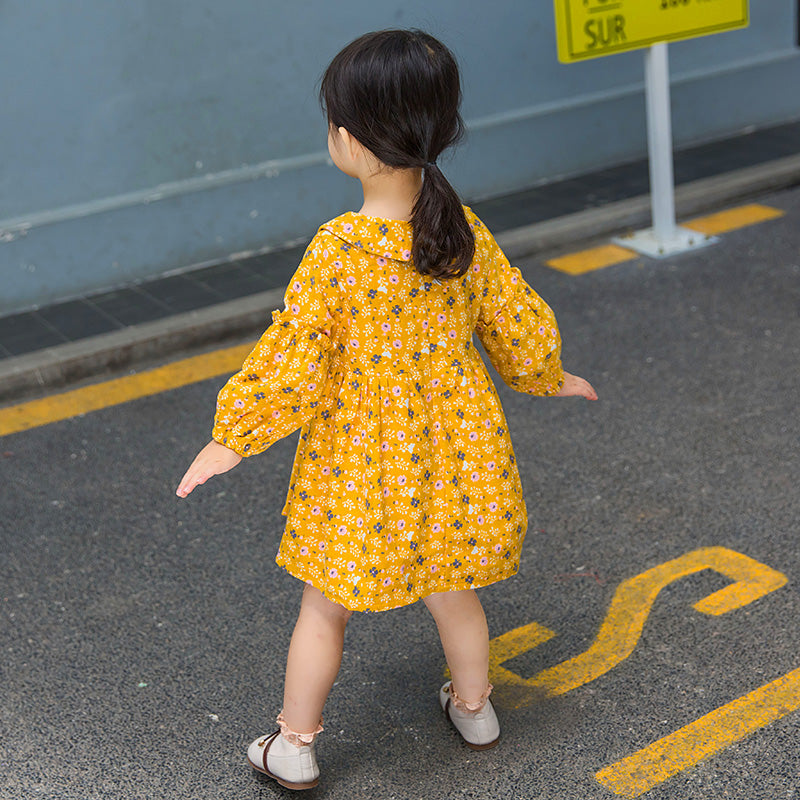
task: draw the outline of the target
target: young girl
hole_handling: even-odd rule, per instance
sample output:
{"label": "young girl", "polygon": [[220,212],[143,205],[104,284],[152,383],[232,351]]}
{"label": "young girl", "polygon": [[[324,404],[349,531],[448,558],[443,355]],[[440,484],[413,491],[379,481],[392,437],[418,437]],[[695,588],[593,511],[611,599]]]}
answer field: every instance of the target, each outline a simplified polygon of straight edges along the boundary
{"label": "young girl", "polygon": [[472,339],[476,332],[500,375],[513,389],[535,395],[597,397],[589,383],[562,370],[559,335],[552,312],[509,264],[486,227],[459,200],[437,165],[438,156],[462,135],[459,73],[451,52],[436,39],[418,30],[367,33],[334,57],[323,78],[320,95],[329,121],[328,147],[334,165],[363,184],[364,202],[359,212],[344,214],[320,227],[287,290],[284,306],[241,368],[219,393],[212,440],[198,455],[176,490],[180,497],[302,427],[284,514],[287,519],[276,562],[306,584],[287,659],[283,707],[275,733],[255,740],[248,749],[250,765],[291,789],[311,788],[319,781],[313,741],[322,729],[322,709],[340,667],[345,626],[353,611],[381,611],[423,600],[436,622],[452,678],[438,693],[443,710],[469,746],[480,750],[496,745],[500,730],[489,696],[487,623],[475,589],[516,574],[527,521],[517,467],[500,401]]}

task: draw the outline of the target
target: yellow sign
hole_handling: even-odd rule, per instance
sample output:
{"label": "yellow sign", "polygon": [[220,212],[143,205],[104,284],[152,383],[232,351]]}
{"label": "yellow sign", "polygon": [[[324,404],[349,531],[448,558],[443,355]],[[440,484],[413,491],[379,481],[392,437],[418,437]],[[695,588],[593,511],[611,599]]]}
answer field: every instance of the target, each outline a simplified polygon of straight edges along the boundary
{"label": "yellow sign", "polygon": [[559,61],[572,62],[650,46],[655,43],[690,38],[748,26],[748,0],[555,0],[556,29]]}

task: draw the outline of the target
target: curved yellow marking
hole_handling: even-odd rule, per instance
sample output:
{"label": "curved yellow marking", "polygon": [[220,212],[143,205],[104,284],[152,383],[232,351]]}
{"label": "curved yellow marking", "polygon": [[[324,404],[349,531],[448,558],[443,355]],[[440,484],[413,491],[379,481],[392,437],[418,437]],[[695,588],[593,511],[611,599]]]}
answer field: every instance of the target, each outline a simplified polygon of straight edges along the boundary
{"label": "curved yellow marking", "polygon": [[502,667],[503,661],[529,650],[550,638],[553,634],[535,623],[511,631],[490,642],[490,680],[495,684],[506,684],[517,689],[524,687],[534,691],[523,694],[516,692],[516,708],[529,703],[537,694],[537,689],[552,695],[564,694],[602,676],[629,656],[638,642],[646,620],[658,593],[667,585],[691,574],[707,569],[714,569],[735,582],[693,604],[695,609],[706,614],[719,615],[741,607],[784,585],[788,581],[785,575],[747,556],[723,547],[710,547],[697,550],[648,570],[621,583],[617,589],[607,614],[594,641],[584,653],[546,669],[526,679]]}
{"label": "curved yellow marking", "polygon": [[635,798],[681,771],[726,748],[763,727],[800,708],[800,669],[797,669],[715,710],[626,758],[599,771],[595,776],[599,782],[616,794],[629,798]]}

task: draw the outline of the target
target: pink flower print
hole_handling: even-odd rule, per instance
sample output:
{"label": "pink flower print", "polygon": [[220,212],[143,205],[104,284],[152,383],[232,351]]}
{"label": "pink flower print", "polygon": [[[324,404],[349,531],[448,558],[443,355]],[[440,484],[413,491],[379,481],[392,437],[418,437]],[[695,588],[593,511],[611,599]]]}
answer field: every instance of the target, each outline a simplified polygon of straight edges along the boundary
{"label": "pink flower print", "polygon": [[402,391],[401,387],[397,386],[396,386],[392,388],[392,394],[395,396],[400,396],[402,392]]}
{"label": "pink flower print", "polygon": [[266,435],[270,435],[272,433],[273,429],[272,427],[269,427],[265,429],[265,433]]}
{"label": "pink flower print", "polygon": [[490,502],[488,507],[491,512],[496,512],[498,508],[498,506],[497,502],[491,501],[493,502]]}
{"label": "pink flower print", "polygon": [[550,331],[551,335],[555,338],[557,334],[557,330],[555,328],[551,328]]}
{"label": "pink flower print", "polygon": [[386,539],[387,543],[392,543],[393,539],[391,533],[388,533]]}
{"label": "pink flower print", "polygon": [[476,395],[474,388],[470,387],[468,390],[468,395],[470,398],[474,398]]}
{"label": "pink flower print", "polygon": [[358,528],[363,527],[364,522],[363,518],[359,517],[358,517],[356,521],[356,524]]}
{"label": "pink flower print", "polygon": [[304,556],[308,555],[309,551],[308,547],[306,546],[302,546],[299,551],[300,555]]}
{"label": "pink flower print", "polygon": [[316,384],[312,382],[307,385],[307,388],[309,392],[313,392],[316,388]]}
{"label": "pink flower print", "polygon": [[360,345],[359,346],[359,341],[356,339],[350,340],[350,344],[353,349],[358,349]]}
{"label": "pink flower print", "polygon": [[449,338],[454,339],[456,338],[457,334],[455,330],[450,330],[448,333]]}
{"label": "pink flower print", "polygon": [[390,324],[387,322],[383,322],[380,327],[383,333],[388,333],[391,328]]}
{"label": "pink flower print", "polygon": [[326,550],[327,544],[324,540],[320,540],[318,542],[318,549],[322,551]]}
{"label": "pink flower print", "polygon": [[385,407],[386,407],[390,406],[392,401],[390,397],[385,397],[383,403]]}
{"label": "pink flower print", "polygon": [[422,326],[423,330],[427,330],[429,326],[429,324],[428,320],[423,320],[421,324],[422,324]]}
{"label": "pink flower print", "polygon": [[431,381],[431,385],[434,389],[435,388],[439,386],[441,382],[439,378],[433,378]]}
{"label": "pink flower print", "polygon": [[281,416],[281,412],[278,410],[274,410],[271,416],[276,419],[280,417]]}
{"label": "pink flower print", "polygon": [[292,288],[295,293],[300,292],[302,289],[302,284],[298,281],[294,281],[292,285]]}
{"label": "pink flower print", "polygon": [[346,233],[352,233],[353,229],[353,225],[350,223],[345,223],[343,226],[343,231]]}
{"label": "pink flower print", "polygon": [[480,272],[481,267],[478,263],[474,263],[472,267],[472,271],[476,274]]}
{"label": "pink flower print", "polygon": [[526,358],[523,362],[524,366],[530,366],[533,362],[534,361],[530,358]]}
{"label": "pink flower print", "polygon": [[431,573],[434,573],[438,571],[439,567],[437,564],[432,564],[431,563],[430,568]]}
{"label": "pink flower print", "polygon": [[354,276],[351,275],[346,277],[345,281],[349,286],[353,286],[356,284],[356,280]]}
{"label": "pink flower print", "polygon": [[377,264],[382,267],[386,266],[387,262],[386,258],[382,257],[377,257]]}
{"label": "pink flower print", "polygon": [[445,314],[440,312],[437,316],[437,320],[441,325],[445,322],[447,318]]}
{"label": "pink flower print", "polygon": [[431,402],[432,398],[432,393],[428,392],[426,395],[426,400],[429,404]]}
{"label": "pink flower print", "polygon": [[347,491],[351,491],[355,490],[355,485],[354,481],[351,480],[346,483],[346,489]]}
{"label": "pink flower print", "polygon": [[347,567],[348,571],[353,572],[356,568],[356,564],[354,561],[350,561],[349,563],[348,561]]}
{"label": "pink flower print", "polygon": [[292,313],[296,315],[300,313],[300,307],[298,304],[294,303],[291,305],[291,309]]}
{"label": "pink flower print", "polygon": [[389,282],[396,285],[399,282],[399,278],[397,274],[393,274],[389,276]]}
{"label": "pink flower print", "polygon": [[437,480],[434,485],[435,490],[440,490],[444,487],[444,482],[441,480]]}
{"label": "pink flower print", "polygon": [[352,441],[353,445],[358,446],[360,445],[362,440],[360,435],[356,434],[356,435],[352,437]]}
{"label": "pink flower print", "polygon": [[347,527],[345,525],[341,525],[337,527],[337,535],[342,536],[346,535],[347,531]]}
{"label": "pink flower print", "polygon": [[401,349],[402,347],[402,341],[398,339],[395,339],[393,343],[393,347],[396,349]]}
{"label": "pink flower print", "polygon": [[322,474],[326,476],[331,474],[331,470],[329,466],[323,466],[321,470]]}
{"label": "pink flower print", "polygon": [[332,567],[329,571],[329,576],[334,579],[338,577],[338,573],[337,569],[333,568]]}
{"label": "pink flower print", "polygon": [[484,422],[484,427],[488,429],[491,428],[492,425],[491,420],[487,419]]}
{"label": "pink flower print", "polygon": [[432,438],[432,443],[434,446],[438,445],[438,437],[434,436]]}
{"label": "pink flower print", "polygon": [[518,283],[518,279],[516,274],[512,274],[511,279],[511,283],[515,285]]}
{"label": "pink flower print", "polygon": [[471,479],[473,482],[477,482],[479,480],[480,476],[478,472],[476,471],[471,474]]}
{"label": "pink flower print", "polygon": [[383,494],[384,498],[388,498],[390,494],[390,491],[388,487],[384,487],[383,492]]}
{"label": "pink flower print", "polygon": [[441,423],[438,421],[436,421],[433,426],[434,430],[438,431],[441,430]]}
{"label": "pink flower print", "polygon": [[403,475],[399,475],[401,476],[398,476],[397,481],[398,485],[402,486],[406,485],[407,481],[407,477]]}
{"label": "pink flower print", "polygon": [[381,448],[382,452],[386,452],[388,451],[390,446],[388,442],[384,441],[383,443],[382,441]]}
{"label": "pink flower print", "polygon": [[316,364],[312,362],[311,361],[308,365],[308,372],[314,372],[317,368]]}
{"label": "pink flower print", "polygon": [[239,409],[244,408],[245,404],[243,400],[238,398],[234,401],[234,407],[238,408]]}
{"label": "pink flower print", "polygon": [[502,546],[500,543],[496,543],[493,548],[494,552],[499,553],[501,552]]}
{"label": "pink flower print", "polygon": [[312,515],[320,515],[321,513],[321,508],[318,506],[314,506],[311,511]]}
{"label": "pink flower print", "polygon": [[342,265],[342,262],[338,260],[335,260],[332,265],[335,269],[341,269]]}
{"label": "pink flower print", "polygon": [[397,432],[397,439],[400,441],[404,441],[406,437],[406,436],[405,432],[401,430]]}
{"label": "pink flower print", "polygon": [[393,254],[390,252],[386,252],[382,255],[386,258],[389,259],[393,258]]}
{"label": "pink flower print", "polygon": [[398,520],[397,525],[398,530],[403,530],[405,527],[405,520]]}
{"label": "pink flower print", "polygon": [[539,335],[543,335],[546,333],[546,329],[544,325],[540,325],[538,329],[538,331]]}
{"label": "pink flower print", "polygon": [[384,587],[388,587],[391,583],[391,578],[387,577],[383,579],[382,584]]}
{"label": "pink flower print", "polygon": [[284,354],[281,352],[277,352],[275,355],[274,360],[277,364],[282,362],[284,358]]}
{"label": "pink flower print", "polygon": [[479,564],[482,566],[486,566],[488,563],[488,558],[484,556],[480,559]]}
{"label": "pink flower print", "polygon": [[487,462],[486,466],[488,470],[494,470],[497,464],[493,461],[488,461],[490,462]]}
{"label": "pink flower print", "polygon": [[441,525],[438,523],[434,523],[431,527],[431,531],[435,534],[440,532],[441,530]]}
{"label": "pink flower print", "polygon": [[411,257],[411,251],[406,249],[402,251],[402,258],[405,260],[409,260]]}
{"label": "pink flower print", "polygon": [[503,315],[499,315],[496,319],[498,323],[503,324],[505,321],[505,319]]}
{"label": "pink flower print", "polygon": [[479,438],[476,432],[472,431],[473,432],[470,432],[468,437],[470,441],[475,441]]}
{"label": "pink flower print", "polygon": [[483,525],[484,521],[484,519],[483,515],[478,515],[477,519],[477,523],[480,525]]}

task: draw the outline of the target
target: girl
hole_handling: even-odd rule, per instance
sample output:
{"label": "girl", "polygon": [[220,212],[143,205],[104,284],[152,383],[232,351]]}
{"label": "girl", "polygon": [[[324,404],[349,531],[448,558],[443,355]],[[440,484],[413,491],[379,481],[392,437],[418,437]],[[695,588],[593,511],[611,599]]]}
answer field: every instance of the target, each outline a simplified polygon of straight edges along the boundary
{"label": "girl", "polygon": [[286,292],[285,304],[241,368],[219,393],[212,441],[200,452],[176,490],[180,497],[302,426],[284,514],[287,519],[276,562],[306,584],[287,659],[283,708],[276,733],[254,740],[247,752],[251,765],[291,789],[311,788],[319,781],[313,740],[322,730],[322,708],[339,670],[346,624],[353,611],[380,611],[423,600],[436,622],[452,678],[438,693],[443,710],[470,747],[481,750],[496,745],[500,729],[489,696],[487,623],[475,589],[516,574],[527,521],[518,472],[501,404],[472,339],[476,332],[498,371],[511,388],[534,395],[597,397],[589,383],[562,370],[559,333],[552,312],[509,263],[481,221],[460,202],[436,163],[440,154],[461,137],[460,84],[456,62],[447,47],[424,32],[397,30],[362,35],[336,56],[323,77],[320,94],[329,122],[328,147],[335,166],[362,183],[364,202],[359,212],[343,214],[319,228]]}

